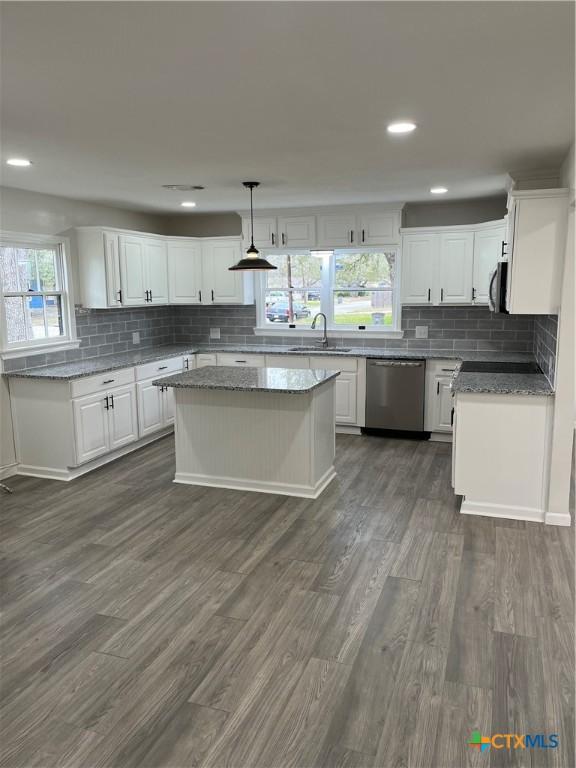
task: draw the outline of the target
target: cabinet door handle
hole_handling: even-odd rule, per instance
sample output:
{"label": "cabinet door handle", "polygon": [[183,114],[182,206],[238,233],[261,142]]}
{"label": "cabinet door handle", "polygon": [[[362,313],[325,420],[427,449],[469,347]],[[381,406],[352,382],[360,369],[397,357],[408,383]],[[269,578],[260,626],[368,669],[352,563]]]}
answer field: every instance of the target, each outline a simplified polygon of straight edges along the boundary
{"label": "cabinet door handle", "polygon": [[439,395],[440,384],[441,383],[437,382],[437,395]]}
{"label": "cabinet door handle", "polygon": [[122,291],[120,288],[117,292],[117,301],[120,303],[122,303]]}
{"label": "cabinet door handle", "polygon": [[184,360],[184,365],[186,370],[189,370],[189,360],[190,359],[186,358]]}
{"label": "cabinet door handle", "polygon": [[271,233],[271,243],[274,247],[275,243],[275,234],[273,233]]}
{"label": "cabinet door handle", "polygon": [[507,244],[505,241],[502,241],[501,252],[501,256],[502,258],[507,255],[505,252],[505,248]]}
{"label": "cabinet door handle", "polygon": [[104,399],[105,405],[106,406],[104,406],[106,410],[109,410],[110,407],[109,402],[109,398],[107,395]]}
{"label": "cabinet door handle", "polygon": [[285,245],[286,243],[286,237],[284,231],[281,236],[282,240],[282,245]]}
{"label": "cabinet door handle", "polygon": [[441,303],[444,299],[444,290],[445,289],[441,288]]}
{"label": "cabinet door handle", "polygon": [[428,302],[430,302],[431,296],[431,290],[429,287],[428,292]]}
{"label": "cabinet door handle", "polygon": [[474,302],[476,298],[476,290],[473,286],[472,291],[472,301]]}
{"label": "cabinet door handle", "polygon": [[200,290],[198,291],[199,303],[203,302],[202,301],[202,291]]}
{"label": "cabinet door handle", "polygon": [[214,291],[215,290],[211,289],[211,301],[214,302]]}
{"label": "cabinet door handle", "polygon": [[366,230],[362,229],[362,241],[364,244],[365,240],[365,231]]}
{"label": "cabinet door handle", "polygon": [[161,370],[165,370],[168,366],[167,365],[158,367],[159,372]]}
{"label": "cabinet door handle", "polygon": [[152,296],[152,292],[150,289],[149,294],[150,298],[150,302],[152,302],[153,298]]}
{"label": "cabinet door handle", "polygon": [[110,397],[110,406],[113,410],[114,408],[114,397],[112,394],[108,397]]}
{"label": "cabinet door handle", "polygon": [[148,302],[149,300],[149,295],[148,297],[149,292],[147,289],[145,292],[145,301]]}
{"label": "cabinet door handle", "polygon": [[451,411],[451,426],[453,426],[454,422],[454,408],[452,408]]}
{"label": "cabinet door handle", "polygon": [[354,241],[354,231],[352,230],[350,230],[350,243],[352,244]]}
{"label": "cabinet door handle", "polygon": [[109,380],[105,380],[104,379],[103,384],[107,384],[112,383],[116,380],[113,379],[107,379]]}

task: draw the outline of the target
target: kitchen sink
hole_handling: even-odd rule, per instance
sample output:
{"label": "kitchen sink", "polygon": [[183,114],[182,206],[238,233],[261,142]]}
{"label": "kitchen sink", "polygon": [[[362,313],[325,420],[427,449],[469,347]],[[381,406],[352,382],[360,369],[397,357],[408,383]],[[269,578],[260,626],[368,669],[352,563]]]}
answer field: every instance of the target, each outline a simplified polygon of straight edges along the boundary
{"label": "kitchen sink", "polygon": [[512,362],[464,361],[461,366],[460,372],[465,373],[497,373],[520,374],[540,374],[543,372],[536,362]]}
{"label": "kitchen sink", "polygon": [[315,346],[296,346],[291,348],[287,351],[296,352],[312,352],[321,353],[328,352],[326,353],[343,352],[347,352],[351,351],[351,348],[335,347],[330,348]]}

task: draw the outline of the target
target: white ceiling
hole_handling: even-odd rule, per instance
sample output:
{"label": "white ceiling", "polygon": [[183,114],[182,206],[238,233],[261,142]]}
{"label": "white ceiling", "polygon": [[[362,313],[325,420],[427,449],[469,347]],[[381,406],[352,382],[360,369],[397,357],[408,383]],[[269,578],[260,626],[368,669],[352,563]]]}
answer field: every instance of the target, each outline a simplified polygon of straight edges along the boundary
{"label": "white ceiling", "polygon": [[[446,185],[454,199],[502,192],[507,170],[559,166],[573,140],[574,92],[574,5],[566,2],[361,2],[83,3],[22,2],[2,5],[2,158],[21,154],[35,161],[29,170],[2,167],[2,185],[159,212],[177,211],[180,199],[196,199],[198,212],[244,209],[248,201],[241,180],[261,180],[255,203],[261,207],[430,199],[429,186]],[[389,120],[413,118],[420,128],[408,137],[391,139],[384,129]],[[185,194],[160,189],[163,183],[204,183],[206,191]]]}

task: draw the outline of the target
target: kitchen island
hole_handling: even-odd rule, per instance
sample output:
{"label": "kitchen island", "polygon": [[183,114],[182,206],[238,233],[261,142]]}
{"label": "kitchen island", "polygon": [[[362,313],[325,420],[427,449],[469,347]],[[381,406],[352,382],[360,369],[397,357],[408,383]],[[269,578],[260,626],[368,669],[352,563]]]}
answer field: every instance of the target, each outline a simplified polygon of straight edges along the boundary
{"label": "kitchen island", "polygon": [[242,368],[222,366],[207,366],[202,368],[165,377],[154,382],[155,386],[174,388],[176,465],[175,482],[314,498],[318,497],[334,477],[335,435],[334,385],[339,371],[284,368]]}

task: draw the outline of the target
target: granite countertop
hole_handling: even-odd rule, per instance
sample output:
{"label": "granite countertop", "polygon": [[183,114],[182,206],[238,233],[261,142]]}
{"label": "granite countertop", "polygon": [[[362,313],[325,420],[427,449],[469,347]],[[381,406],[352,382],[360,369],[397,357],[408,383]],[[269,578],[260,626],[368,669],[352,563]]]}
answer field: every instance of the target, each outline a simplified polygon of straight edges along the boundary
{"label": "granite countertop", "polygon": [[205,366],[205,367],[165,377],[152,382],[155,386],[164,386],[176,388],[208,389],[215,390],[272,392],[287,394],[304,394],[334,379],[339,375],[339,371],[289,369],[283,368],[262,368],[222,366]]}
{"label": "granite countertop", "polygon": [[184,354],[228,352],[300,356],[311,357],[333,356],[394,359],[451,359],[459,361],[509,361],[520,362],[534,359],[532,354],[516,352],[489,352],[458,350],[437,350],[410,348],[398,349],[371,347],[347,347],[345,351],[338,347],[303,349],[295,349],[289,346],[271,345],[199,345],[173,344],[93,358],[67,363],[5,372],[4,377],[27,378],[64,381],[77,379],[131,366]]}
{"label": "granite countertop", "polygon": [[175,344],[148,348],[136,351],[109,355],[49,366],[32,368],[2,373],[5,377],[57,380],[72,380],[86,377],[110,371],[185,354],[193,354],[196,350],[195,346]]}
{"label": "granite countertop", "polygon": [[554,390],[546,376],[541,373],[530,374],[479,372],[460,372],[459,367],[454,374],[451,386],[452,392],[470,393],[537,395],[550,396],[554,394]]}

